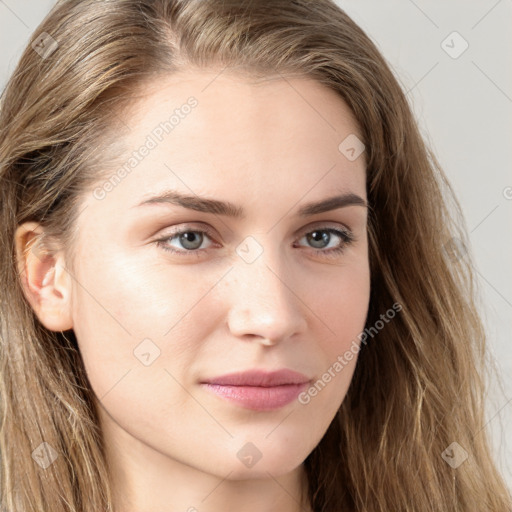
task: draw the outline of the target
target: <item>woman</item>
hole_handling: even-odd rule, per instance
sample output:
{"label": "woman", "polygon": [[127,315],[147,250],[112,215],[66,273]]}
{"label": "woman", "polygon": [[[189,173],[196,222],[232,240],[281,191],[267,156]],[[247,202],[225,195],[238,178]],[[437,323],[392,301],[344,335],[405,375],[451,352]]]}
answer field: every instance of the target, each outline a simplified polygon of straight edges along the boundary
{"label": "woman", "polygon": [[422,139],[404,95],[382,56],[361,29],[332,1],[282,1],[85,0],[59,2],[34,35],[4,93],[0,118],[2,261],[1,331],[2,459],[2,508],[9,511],[287,511],[510,511],[510,496],[492,458],[483,419],[485,333],[475,308],[470,259],[454,250],[468,243],[460,209],[442,170]]}

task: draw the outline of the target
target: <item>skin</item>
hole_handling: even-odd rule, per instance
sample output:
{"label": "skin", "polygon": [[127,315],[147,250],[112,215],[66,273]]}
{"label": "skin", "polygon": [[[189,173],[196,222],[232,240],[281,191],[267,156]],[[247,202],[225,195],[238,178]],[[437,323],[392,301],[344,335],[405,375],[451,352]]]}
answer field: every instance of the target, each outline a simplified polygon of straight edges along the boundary
{"label": "skin", "polygon": [[[351,162],[337,148],[344,138],[361,132],[348,106],[335,92],[308,78],[275,79],[256,84],[242,75],[192,70],[153,83],[121,118],[130,129],[121,137],[126,149],[124,162],[156,126],[193,95],[199,104],[101,201],[90,191],[83,196],[73,272],[64,250],[55,252],[50,260],[22,254],[24,246],[42,229],[34,222],[19,227],[16,240],[24,276],[24,290],[41,322],[51,330],[73,329],[97,400],[117,502],[123,512],[222,511],[229,510],[291,512],[303,510],[298,503],[305,486],[304,461],[321,439],[346,395],[358,357],[354,357],[307,405],[294,401],[275,411],[255,412],[219,398],[198,385],[201,379],[254,368],[270,370],[289,368],[305,374],[315,382],[345,352],[364,328],[370,296],[366,207],[353,205],[303,218],[295,216],[298,208],[308,202],[324,199],[338,192],[352,192],[366,200],[365,154]],[[137,206],[141,201],[166,189],[232,202],[245,210],[244,220],[200,212],[168,204]],[[328,227],[350,230],[357,239],[341,253],[328,258],[305,234]],[[172,229],[200,230],[209,227],[214,236],[204,236],[201,256],[189,253]],[[135,357],[134,349],[146,338],[159,348],[160,355],[148,367]],[[249,264],[235,251],[248,235],[254,237],[263,253]],[[247,468],[236,455],[249,442],[262,454],[257,464]],[[186,255],[169,254],[155,241],[167,237],[167,244]],[[328,249],[343,244],[343,240],[333,234],[324,244]]]}

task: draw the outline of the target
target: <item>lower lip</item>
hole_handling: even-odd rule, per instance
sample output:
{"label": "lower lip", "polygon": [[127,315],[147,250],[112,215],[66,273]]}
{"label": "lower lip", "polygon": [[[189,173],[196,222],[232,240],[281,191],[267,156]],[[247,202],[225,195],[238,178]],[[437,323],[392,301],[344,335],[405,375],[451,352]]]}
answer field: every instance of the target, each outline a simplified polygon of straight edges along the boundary
{"label": "lower lip", "polygon": [[201,385],[206,389],[227,400],[238,404],[248,409],[260,411],[267,411],[281,408],[295,400],[302,390],[308,386],[308,383],[296,384],[290,384],[270,387],[250,386],[237,386],[202,383]]}

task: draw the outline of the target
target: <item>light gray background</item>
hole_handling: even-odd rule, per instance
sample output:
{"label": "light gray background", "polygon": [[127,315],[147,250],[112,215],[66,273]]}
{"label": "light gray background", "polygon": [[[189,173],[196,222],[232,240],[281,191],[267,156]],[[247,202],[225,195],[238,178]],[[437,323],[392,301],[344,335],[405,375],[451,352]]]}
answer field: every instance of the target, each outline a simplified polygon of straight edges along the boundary
{"label": "light gray background", "polygon": [[[456,192],[464,210],[481,294],[482,310],[489,336],[489,346],[505,384],[503,391],[494,383],[487,404],[487,418],[498,463],[508,483],[512,489],[512,220],[512,58],[512,0],[445,1],[407,0],[338,0],[339,5],[361,26],[378,46],[392,67],[407,94],[425,138],[436,153]],[[0,90],[2,90],[30,35],[53,5],[53,0],[0,0]],[[451,52],[459,52],[464,41],[453,36],[446,38],[456,30],[470,46],[456,58],[451,57],[442,47],[451,46]]]}

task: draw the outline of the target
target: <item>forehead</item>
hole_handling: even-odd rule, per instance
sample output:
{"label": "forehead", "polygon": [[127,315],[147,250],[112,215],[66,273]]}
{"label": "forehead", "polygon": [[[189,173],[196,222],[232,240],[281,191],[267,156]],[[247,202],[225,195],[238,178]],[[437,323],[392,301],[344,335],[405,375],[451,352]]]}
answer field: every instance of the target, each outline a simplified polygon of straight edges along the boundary
{"label": "forehead", "polygon": [[[335,142],[346,132],[355,134],[362,140],[359,126],[350,108],[337,92],[309,77],[274,77],[255,79],[239,73],[219,70],[184,71],[164,78],[157,79],[146,85],[123,116],[131,128],[136,127],[147,132],[160,123],[170,119],[174,112],[179,116],[179,125],[192,125],[205,144],[226,135],[242,138],[246,135],[274,128],[268,139],[276,136],[278,127],[280,138],[305,136],[312,137],[319,133]],[[188,115],[183,116],[181,111],[192,97],[198,102],[188,123],[181,123]],[[209,128],[216,126],[205,138],[201,128]]]}
{"label": "forehead", "polygon": [[353,192],[365,198],[365,169],[364,152],[355,160],[348,159],[339,146],[351,136],[362,140],[360,129],[349,107],[336,92],[309,78],[274,78],[267,80],[256,80],[231,73],[205,70],[180,73],[149,83],[127,110],[120,114],[124,123],[130,128],[122,135],[125,151],[117,169],[124,168],[121,178],[112,172],[114,187],[106,198],[112,201],[123,200],[130,207],[159,192],[172,189],[191,194],[203,195],[228,200],[233,196],[237,202],[296,202],[306,194],[308,202],[335,192]]}

